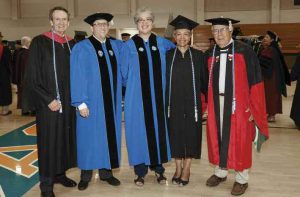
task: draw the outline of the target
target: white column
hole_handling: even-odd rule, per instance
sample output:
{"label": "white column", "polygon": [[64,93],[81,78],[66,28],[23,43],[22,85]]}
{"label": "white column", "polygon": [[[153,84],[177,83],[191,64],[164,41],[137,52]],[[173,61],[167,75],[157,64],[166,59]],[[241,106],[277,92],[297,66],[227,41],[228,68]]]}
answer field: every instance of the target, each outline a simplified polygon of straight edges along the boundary
{"label": "white column", "polygon": [[121,40],[121,33],[120,28],[116,28],[116,38],[120,40]]}
{"label": "white column", "polygon": [[199,23],[202,24],[204,23],[205,15],[205,0],[194,0],[195,4],[195,12],[194,10],[195,15],[193,16],[195,16],[195,20]]}
{"label": "white column", "polygon": [[75,2],[74,1],[76,0],[67,0],[67,8],[65,8],[69,11],[70,15],[70,18],[74,18],[76,16],[75,11]]}
{"label": "white column", "polygon": [[16,20],[20,18],[20,0],[11,0],[11,18],[12,20]]}
{"label": "white column", "polygon": [[134,16],[137,9],[137,0],[130,0],[130,10],[129,14],[132,18]]}
{"label": "white column", "polygon": [[271,16],[270,15],[271,21],[269,22],[274,23],[280,23],[280,0],[272,0],[271,3],[271,10],[270,14]]}

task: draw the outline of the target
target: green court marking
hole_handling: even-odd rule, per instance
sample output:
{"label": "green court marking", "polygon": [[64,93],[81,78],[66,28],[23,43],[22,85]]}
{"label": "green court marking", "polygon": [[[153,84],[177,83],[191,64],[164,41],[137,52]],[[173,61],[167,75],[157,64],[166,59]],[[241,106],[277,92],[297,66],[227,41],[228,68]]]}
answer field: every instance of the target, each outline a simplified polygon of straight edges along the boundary
{"label": "green court marking", "polygon": [[[18,174],[9,170],[2,166],[0,166],[0,186],[3,193],[7,197],[20,197],[29,190],[37,183],[39,179],[38,172],[29,178]],[[22,130],[31,126],[35,124],[35,122],[31,122],[2,136],[0,136],[0,147],[20,146],[25,145],[36,145],[36,136],[28,136],[23,133]],[[21,159],[32,151],[14,151],[12,152],[1,153],[7,155],[16,159]],[[37,167],[37,162],[34,162],[33,165]]]}

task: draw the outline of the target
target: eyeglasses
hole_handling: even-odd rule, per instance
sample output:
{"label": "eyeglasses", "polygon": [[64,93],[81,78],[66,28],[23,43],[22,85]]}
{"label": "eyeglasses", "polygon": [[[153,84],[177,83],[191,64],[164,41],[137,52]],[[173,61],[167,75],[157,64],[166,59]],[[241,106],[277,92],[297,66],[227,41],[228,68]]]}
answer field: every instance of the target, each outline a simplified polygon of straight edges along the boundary
{"label": "eyeglasses", "polygon": [[227,30],[228,29],[230,28],[226,27],[222,27],[224,28],[216,29],[212,29],[212,34],[215,35],[222,34],[226,32]]}
{"label": "eyeglasses", "polygon": [[93,26],[100,27],[108,27],[108,23],[94,23]]}
{"label": "eyeglasses", "polygon": [[152,18],[148,18],[144,19],[140,18],[140,20],[139,18],[137,22],[140,23],[141,23],[148,22],[146,23],[152,22]]}

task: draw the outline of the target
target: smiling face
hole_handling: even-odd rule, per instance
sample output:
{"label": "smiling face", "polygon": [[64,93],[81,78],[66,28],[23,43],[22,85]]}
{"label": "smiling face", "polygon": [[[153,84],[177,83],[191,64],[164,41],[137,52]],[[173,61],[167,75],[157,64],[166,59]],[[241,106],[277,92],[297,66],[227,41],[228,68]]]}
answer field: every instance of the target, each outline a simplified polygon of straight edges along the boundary
{"label": "smiling face", "polygon": [[105,40],[107,35],[109,31],[109,25],[107,21],[103,19],[101,19],[94,21],[94,22],[91,28],[92,31],[94,36],[101,40]]}
{"label": "smiling face", "polygon": [[140,14],[139,17],[137,21],[137,28],[139,32],[139,34],[146,35],[151,33],[153,25],[153,20],[149,12],[144,12]]}
{"label": "smiling face", "polygon": [[228,26],[224,25],[213,25],[212,28],[212,33],[214,37],[214,39],[217,45],[221,48],[227,46],[230,41],[232,37],[232,35],[231,31],[230,31]]}
{"label": "smiling face", "polygon": [[61,35],[63,35],[69,26],[69,20],[68,15],[65,11],[59,10],[55,10],[52,15],[52,17],[50,21],[52,28],[55,32]]}
{"label": "smiling face", "polygon": [[181,47],[185,47],[189,45],[191,38],[191,31],[187,29],[179,29],[175,30],[174,34],[174,38],[177,44],[177,46]]}

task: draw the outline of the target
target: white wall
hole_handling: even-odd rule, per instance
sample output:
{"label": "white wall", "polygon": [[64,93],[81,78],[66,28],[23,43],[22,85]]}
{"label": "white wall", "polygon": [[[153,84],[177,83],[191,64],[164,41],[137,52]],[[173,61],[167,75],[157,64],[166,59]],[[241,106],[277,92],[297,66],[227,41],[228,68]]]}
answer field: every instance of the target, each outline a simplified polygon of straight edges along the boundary
{"label": "white wall", "polygon": [[[110,12],[115,15],[114,22],[115,24],[113,28],[117,29],[117,34],[121,33],[124,29],[129,28],[133,33],[135,26],[132,17],[139,6],[148,6],[152,8],[156,18],[154,26],[158,28],[166,28],[170,12],[175,17],[179,14],[183,15],[199,22],[200,24],[204,24],[203,18],[208,18],[220,16],[231,17],[240,20],[242,24],[247,24],[270,23],[272,20],[272,13],[279,13],[278,20],[282,23],[300,23],[300,6],[293,6],[293,0],[262,0],[0,0],[0,30],[5,37],[3,39],[13,40],[18,39],[25,35],[34,36],[49,29],[48,14],[49,9],[57,5],[66,7],[71,13],[71,25],[68,32],[72,37],[75,30],[84,30],[89,32],[89,26],[82,21],[86,16],[95,12]],[[272,9],[272,3],[278,6]]]}

